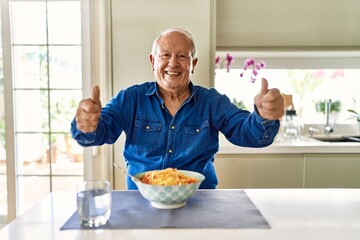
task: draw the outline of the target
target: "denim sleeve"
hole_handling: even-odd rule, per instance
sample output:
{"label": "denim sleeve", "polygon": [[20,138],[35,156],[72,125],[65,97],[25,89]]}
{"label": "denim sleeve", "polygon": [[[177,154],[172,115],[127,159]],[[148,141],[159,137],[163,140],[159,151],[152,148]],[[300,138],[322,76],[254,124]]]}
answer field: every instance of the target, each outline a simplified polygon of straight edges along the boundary
{"label": "denim sleeve", "polygon": [[82,146],[92,146],[95,141],[96,136],[96,132],[86,133],[84,133],[77,129],[76,124],[76,122],[75,117],[71,123],[71,129],[70,131],[73,138],[75,140]]}
{"label": "denim sleeve", "polygon": [[76,122],[75,117],[71,124],[71,129],[70,131],[74,140],[75,140],[82,146],[99,146],[105,144],[113,144],[117,140],[124,128],[126,124],[124,119],[124,109],[126,106],[126,100],[122,91],[119,94],[108,102],[104,108],[103,106],[96,131],[88,133],[81,132],[76,126]]}
{"label": "denim sleeve", "polygon": [[254,107],[255,109],[253,113],[252,114],[258,124],[256,124],[262,126],[262,131],[260,131],[258,138],[258,142],[265,145],[266,146],[270,145],[274,140],[280,128],[280,121],[278,120],[268,120],[260,116],[256,107]]}
{"label": "denim sleeve", "polygon": [[87,133],[82,132],[76,128],[76,120],[74,119],[71,124],[71,132],[73,139],[77,141],[79,145],[86,147],[89,146],[98,146],[102,145],[106,143],[111,144],[115,142],[118,137],[112,136],[112,134],[106,134],[107,130],[105,130],[106,128],[104,121],[101,117],[99,121],[98,127],[97,127],[96,131]]}
{"label": "denim sleeve", "polygon": [[270,145],[274,140],[279,130],[280,126],[280,120],[268,120],[261,117],[256,109],[251,113],[245,110],[232,106],[229,101],[224,98],[220,101],[222,106],[218,105],[217,109],[220,114],[218,117],[219,120],[221,116],[223,119],[220,125],[220,130],[229,141],[235,145],[239,146],[248,147],[265,147]]}

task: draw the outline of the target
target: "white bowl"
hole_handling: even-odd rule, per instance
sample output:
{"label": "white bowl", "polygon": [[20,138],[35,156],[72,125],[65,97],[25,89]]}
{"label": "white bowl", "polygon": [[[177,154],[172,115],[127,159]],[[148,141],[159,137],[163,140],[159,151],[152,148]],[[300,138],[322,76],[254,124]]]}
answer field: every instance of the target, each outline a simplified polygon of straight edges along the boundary
{"label": "white bowl", "polygon": [[[201,183],[205,178],[202,174],[196,172],[183,170],[176,170],[190,177],[196,178],[199,181],[195,182],[197,183],[180,185],[170,186],[163,186],[147,184],[134,180],[133,181],[137,186],[142,196],[146,199],[150,201],[152,206],[156,208],[163,209],[171,209],[183,207],[186,203],[187,199],[191,197],[195,193],[199,187]],[[135,175],[134,178],[140,179],[148,172],[143,172]]]}

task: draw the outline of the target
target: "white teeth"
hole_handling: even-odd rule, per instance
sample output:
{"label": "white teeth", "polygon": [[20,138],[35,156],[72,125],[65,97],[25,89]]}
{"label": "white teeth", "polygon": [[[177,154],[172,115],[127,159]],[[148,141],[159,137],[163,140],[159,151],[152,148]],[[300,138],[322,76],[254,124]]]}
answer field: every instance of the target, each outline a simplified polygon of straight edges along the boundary
{"label": "white teeth", "polygon": [[167,71],[167,74],[172,75],[178,75],[180,73],[176,72]]}

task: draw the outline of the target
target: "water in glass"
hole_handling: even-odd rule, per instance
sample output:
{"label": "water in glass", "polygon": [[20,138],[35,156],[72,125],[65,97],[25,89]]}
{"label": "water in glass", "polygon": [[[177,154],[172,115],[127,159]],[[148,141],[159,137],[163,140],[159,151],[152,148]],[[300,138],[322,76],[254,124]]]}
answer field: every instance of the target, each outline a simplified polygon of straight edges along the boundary
{"label": "water in glass", "polygon": [[86,182],[81,185],[83,186],[79,188],[77,192],[77,212],[81,221],[83,225],[91,227],[97,227],[106,224],[110,216],[111,212],[111,195],[109,183],[105,181],[96,181],[94,182]]}

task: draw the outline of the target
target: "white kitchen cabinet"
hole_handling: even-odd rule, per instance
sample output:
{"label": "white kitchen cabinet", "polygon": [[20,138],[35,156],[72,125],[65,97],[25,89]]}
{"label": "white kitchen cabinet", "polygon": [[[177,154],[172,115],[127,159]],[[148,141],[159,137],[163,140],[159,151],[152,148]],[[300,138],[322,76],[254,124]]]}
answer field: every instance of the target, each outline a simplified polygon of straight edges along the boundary
{"label": "white kitchen cabinet", "polygon": [[304,154],[305,166],[305,179],[304,183],[306,188],[360,188],[360,154]]}
{"label": "white kitchen cabinet", "polygon": [[360,188],[360,154],[356,153],[311,154],[307,153],[305,154],[217,154],[215,162],[216,169],[219,180],[218,188],[313,188]]}
{"label": "white kitchen cabinet", "polygon": [[360,1],[356,0],[304,0],[300,1],[290,0],[259,0],[255,1],[235,0],[221,0],[217,2],[216,28],[217,48],[222,49],[237,48],[235,49],[267,48],[271,47],[284,48],[303,47],[321,50],[325,48],[337,49],[342,48],[347,48],[358,49],[360,45]]}
{"label": "white kitchen cabinet", "polygon": [[303,162],[303,154],[272,154],[268,155],[236,154],[224,154],[216,156],[215,165],[219,181],[218,188],[303,188],[303,171],[304,167]]}

